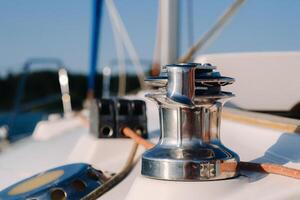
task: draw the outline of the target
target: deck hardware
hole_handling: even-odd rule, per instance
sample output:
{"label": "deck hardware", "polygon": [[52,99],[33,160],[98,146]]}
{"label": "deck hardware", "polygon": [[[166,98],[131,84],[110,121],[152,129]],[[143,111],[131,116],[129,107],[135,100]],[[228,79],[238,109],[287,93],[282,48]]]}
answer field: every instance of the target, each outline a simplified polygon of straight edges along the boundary
{"label": "deck hardware", "polygon": [[142,174],[147,177],[166,180],[186,181],[207,180],[214,180],[230,178],[238,175],[234,172],[221,172],[220,167],[220,163],[240,161],[238,155],[224,146],[220,139],[221,110],[226,100],[234,95],[232,93],[222,91],[221,87],[234,82],[234,79],[222,76],[215,67],[209,64],[185,63],[179,64],[168,65],[162,68],[162,74],[158,77],[152,77],[146,80],[147,85],[159,88],[154,92],[145,95],[150,99],[155,101],[159,106],[161,136],[157,145],[143,154],[142,161]]}
{"label": "deck hardware", "polygon": [[144,101],[135,99],[134,100],[124,99],[115,99],[111,98],[109,99],[102,99],[94,100],[91,105],[90,112],[90,125],[91,129],[90,132],[100,138],[126,138],[122,131],[122,128],[129,127],[140,133],[143,138],[147,138],[148,133],[147,130],[147,126],[146,105]]}
{"label": "deck hardware", "polygon": [[94,169],[91,165],[83,163],[73,163],[75,164],[70,164],[51,169],[47,171],[37,174],[31,177],[21,181],[5,189],[0,192],[0,199],[14,200],[19,199],[38,199],[43,200],[80,199],[86,196],[96,189],[104,184],[108,179],[101,171]]}

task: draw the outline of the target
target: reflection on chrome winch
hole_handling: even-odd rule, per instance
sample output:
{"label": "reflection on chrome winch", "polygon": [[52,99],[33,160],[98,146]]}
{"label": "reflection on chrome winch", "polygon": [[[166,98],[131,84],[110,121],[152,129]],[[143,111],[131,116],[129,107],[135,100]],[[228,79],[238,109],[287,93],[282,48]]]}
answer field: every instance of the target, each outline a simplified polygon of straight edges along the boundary
{"label": "reflection on chrome winch", "polygon": [[220,137],[220,131],[221,113],[223,105],[228,98],[233,96],[233,93],[221,91],[221,87],[234,82],[232,78],[221,76],[214,66],[207,64],[188,63],[186,64],[180,64],[168,65],[164,67],[159,77],[152,77],[146,80],[149,85],[154,87],[158,87],[158,90],[146,95],[147,97],[155,101],[159,106],[161,137],[159,143],[155,147],[144,154],[142,160],[142,174],[148,177],[169,180],[213,180],[229,178],[236,176],[236,172],[221,172],[220,168],[220,164],[226,162],[239,161],[239,156],[221,144]]}

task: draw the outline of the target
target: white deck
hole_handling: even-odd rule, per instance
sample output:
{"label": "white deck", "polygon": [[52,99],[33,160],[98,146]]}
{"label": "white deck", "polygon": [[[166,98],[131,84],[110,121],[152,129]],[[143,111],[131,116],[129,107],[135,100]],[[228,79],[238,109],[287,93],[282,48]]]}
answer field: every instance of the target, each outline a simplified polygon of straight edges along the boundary
{"label": "white deck", "polygon": [[244,109],[257,110],[264,110],[287,111],[300,102],[300,81],[299,77],[300,71],[300,52],[255,52],[251,53],[230,53],[216,54],[202,55],[196,58],[196,62],[205,63],[207,62],[216,65],[218,70],[225,76],[234,77],[237,81],[233,84],[226,87],[224,89],[232,92],[237,95],[231,102]]}
{"label": "white deck", "polygon": [[[50,168],[68,163],[79,162],[91,163],[96,168],[106,171],[116,171],[120,170],[125,161],[128,154],[129,154],[132,142],[130,139],[98,139],[89,134],[87,128],[83,126],[78,118],[71,118],[64,121],[44,122],[40,123],[35,132],[34,137],[26,139],[11,146],[0,154],[0,190],[8,186],[27,177]],[[151,200],[164,200],[169,199],[176,200],[183,199],[198,200],[202,198],[209,199],[276,199],[300,199],[300,181],[290,178],[274,175],[270,175],[264,176],[260,174],[254,173],[249,174],[249,177],[241,177],[234,179],[221,181],[201,182],[184,182],[162,181],[145,178],[140,175],[140,162],[131,173],[124,181],[100,198],[108,200]],[[291,167],[300,168],[300,136],[280,132],[273,130],[250,126],[230,121],[223,120],[221,131],[222,140],[224,144],[232,149],[240,155],[241,160],[246,161],[254,160],[258,162],[273,162],[283,164]],[[148,120],[149,130],[153,135],[157,136],[157,131],[159,127],[157,110],[154,104],[148,102]],[[62,124],[66,124],[66,128],[61,128]],[[51,138],[45,136],[53,134]],[[140,153],[144,150],[140,147]]]}

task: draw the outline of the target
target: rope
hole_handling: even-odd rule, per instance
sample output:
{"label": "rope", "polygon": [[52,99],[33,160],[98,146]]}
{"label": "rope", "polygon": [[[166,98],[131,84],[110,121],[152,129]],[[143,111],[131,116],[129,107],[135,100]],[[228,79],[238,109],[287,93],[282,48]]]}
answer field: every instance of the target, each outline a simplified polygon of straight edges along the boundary
{"label": "rope", "polygon": [[[139,157],[135,158],[137,153],[137,151],[139,144],[135,142],[132,147],[130,153],[122,170],[118,173],[105,182],[101,186],[97,188],[86,196],[81,199],[82,200],[95,200],[102,196],[104,194],[118,184],[128,176],[126,175],[128,175],[139,160]],[[76,115],[74,116],[78,116],[83,126],[88,128],[90,125],[89,119],[81,113],[79,112],[74,114]]]}
{"label": "rope", "polygon": [[[249,171],[264,173],[281,175],[284,176],[293,178],[298,179],[300,180],[300,170],[291,168],[276,164],[264,163],[263,163],[242,162],[221,163],[221,171],[226,172],[233,172],[242,170]],[[123,133],[127,136],[131,138],[137,143],[143,146],[147,149],[150,149],[154,147],[154,144],[148,141],[141,137],[131,129],[127,127],[123,129]]]}
{"label": "rope", "polygon": [[82,200],[95,200],[102,196],[104,194],[118,184],[127,177],[127,176],[139,160],[137,157],[135,160],[136,153],[138,148],[138,144],[136,143],[134,143],[131,150],[130,154],[123,169],[122,170],[107,181],[103,183],[104,184],[97,188],[86,196],[81,199]]}

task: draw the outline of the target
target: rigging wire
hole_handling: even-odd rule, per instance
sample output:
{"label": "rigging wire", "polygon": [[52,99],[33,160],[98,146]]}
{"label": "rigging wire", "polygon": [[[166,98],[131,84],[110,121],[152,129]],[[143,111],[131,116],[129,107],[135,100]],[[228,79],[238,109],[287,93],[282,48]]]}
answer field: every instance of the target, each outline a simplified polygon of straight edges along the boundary
{"label": "rigging wire", "polygon": [[196,52],[202,50],[204,46],[205,45],[218,33],[222,30],[228,21],[236,12],[240,7],[246,0],[236,0],[225,12],[217,21],[212,27],[210,30],[209,30],[201,37],[199,39],[188,51],[186,54],[179,59],[179,62],[186,62],[190,61]]}
{"label": "rigging wire", "polygon": [[130,38],[128,33],[120,16],[117,10],[113,0],[106,0],[106,4],[109,12],[115,24],[117,30],[122,39],[122,41],[130,57],[135,68],[140,85],[142,89],[145,89],[144,78],[144,74],[139,57],[137,52]]}
{"label": "rigging wire", "polygon": [[111,12],[109,12],[109,17],[110,19],[113,32],[116,49],[118,59],[117,61],[119,68],[119,72],[118,91],[118,96],[124,96],[126,92],[126,68],[125,63],[124,48],[122,44],[120,36],[115,23],[114,22]]}

